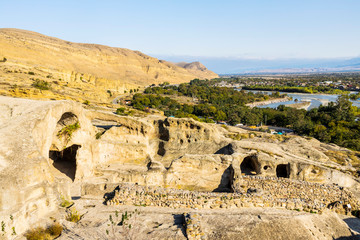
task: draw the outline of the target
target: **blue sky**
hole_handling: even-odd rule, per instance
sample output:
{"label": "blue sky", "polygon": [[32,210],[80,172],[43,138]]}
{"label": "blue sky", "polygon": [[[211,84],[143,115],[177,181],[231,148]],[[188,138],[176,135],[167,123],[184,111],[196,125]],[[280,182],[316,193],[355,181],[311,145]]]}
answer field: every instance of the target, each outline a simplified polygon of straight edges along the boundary
{"label": "blue sky", "polygon": [[39,1],[19,0],[7,1],[1,0],[0,9],[0,27],[19,28],[38,32],[70,41],[79,42],[96,43],[138,50],[153,56],[199,56],[204,57],[266,59],[289,58],[330,58],[355,57],[360,55],[360,0],[254,0],[248,1],[220,0],[142,0],[113,1],[85,0]]}

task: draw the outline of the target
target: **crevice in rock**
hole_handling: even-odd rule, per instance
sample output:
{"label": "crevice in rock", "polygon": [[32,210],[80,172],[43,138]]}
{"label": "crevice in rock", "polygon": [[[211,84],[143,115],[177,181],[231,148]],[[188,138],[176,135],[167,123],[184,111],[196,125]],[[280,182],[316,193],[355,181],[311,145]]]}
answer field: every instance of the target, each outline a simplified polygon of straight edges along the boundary
{"label": "crevice in rock", "polygon": [[221,180],[219,186],[215,189],[212,191],[217,192],[227,192],[231,193],[234,192],[233,189],[234,171],[233,167],[230,165],[224,172],[221,177]]}
{"label": "crevice in rock", "polygon": [[164,156],[166,152],[165,147],[165,143],[162,141],[160,141],[158,147],[158,149],[157,154],[161,156]]}
{"label": "crevice in rock", "polygon": [[159,120],[159,138],[164,141],[169,141],[169,130],[164,126],[170,125],[165,121]]}
{"label": "crevice in rock", "polygon": [[185,238],[187,238],[186,229],[185,230],[186,224],[185,218],[184,214],[173,214],[174,221],[174,225],[181,230],[182,233]]}

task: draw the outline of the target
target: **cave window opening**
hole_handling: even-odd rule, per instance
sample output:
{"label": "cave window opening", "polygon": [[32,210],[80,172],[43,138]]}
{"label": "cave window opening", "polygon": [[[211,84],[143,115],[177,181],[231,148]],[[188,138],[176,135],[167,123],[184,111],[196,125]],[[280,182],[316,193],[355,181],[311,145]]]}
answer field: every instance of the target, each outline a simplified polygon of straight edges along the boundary
{"label": "cave window opening", "polygon": [[71,112],[65,112],[61,117],[57,124],[63,127],[64,126],[70,125],[76,123],[78,120],[77,116]]}
{"label": "cave window opening", "polygon": [[229,144],[225,146],[220,149],[216,152],[214,153],[217,154],[232,155],[234,152],[232,144]]}
{"label": "cave window opening", "polygon": [[246,175],[254,175],[258,174],[258,165],[257,161],[256,156],[247,156],[249,157],[245,157],[240,166],[241,172],[245,174]]}
{"label": "cave window opening", "polygon": [[66,148],[61,151],[51,150],[49,152],[49,158],[53,160],[53,166],[62,173],[69,177],[73,182],[75,179],[77,165],[76,164],[76,160],[77,150],[82,146],[78,145],[73,145],[67,148]]}
{"label": "cave window opening", "polygon": [[282,177],[280,178],[289,178],[289,164],[279,164],[276,168],[276,175],[278,178]]}

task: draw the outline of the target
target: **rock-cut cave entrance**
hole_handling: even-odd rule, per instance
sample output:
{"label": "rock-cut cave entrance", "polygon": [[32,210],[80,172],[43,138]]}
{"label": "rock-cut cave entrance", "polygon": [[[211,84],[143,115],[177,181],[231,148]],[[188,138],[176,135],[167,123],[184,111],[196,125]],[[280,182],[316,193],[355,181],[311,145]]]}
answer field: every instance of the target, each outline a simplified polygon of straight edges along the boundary
{"label": "rock-cut cave entrance", "polygon": [[255,175],[259,173],[259,169],[260,165],[258,162],[257,157],[254,155],[250,156],[245,157],[240,166],[241,172],[245,174],[246,175]]}
{"label": "rock-cut cave entrance", "polygon": [[76,160],[77,150],[82,146],[78,145],[73,145],[67,148],[66,148],[61,151],[57,151],[53,150],[49,151],[49,156],[53,161],[53,166],[68,177],[73,181],[74,181],[76,173]]}
{"label": "rock-cut cave entrance", "polygon": [[289,178],[290,174],[290,169],[289,164],[279,164],[278,166],[277,164],[276,171],[276,176],[279,177],[285,178]]}

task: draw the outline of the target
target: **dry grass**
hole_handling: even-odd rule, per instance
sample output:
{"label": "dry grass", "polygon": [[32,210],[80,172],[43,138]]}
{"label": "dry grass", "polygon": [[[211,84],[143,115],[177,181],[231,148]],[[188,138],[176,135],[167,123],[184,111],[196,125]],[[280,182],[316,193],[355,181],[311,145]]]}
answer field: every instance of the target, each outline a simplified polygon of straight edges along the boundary
{"label": "dry grass", "polygon": [[324,153],[329,157],[329,159],[332,161],[341,165],[346,165],[349,163],[354,167],[360,167],[360,161],[359,154],[358,152],[350,151],[334,151],[330,150]]}
{"label": "dry grass", "polygon": [[270,134],[272,135],[267,135],[266,138],[270,140],[275,141],[283,142],[291,138],[291,136],[284,135],[274,134]]}
{"label": "dry grass", "polygon": [[68,213],[66,217],[66,220],[72,222],[76,223],[81,220],[82,215],[79,214],[75,208],[74,208],[69,212]]}
{"label": "dry grass", "polygon": [[56,238],[61,235],[61,233],[63,229],[62,225],[58,223],[55,223],[53,224],[47,228],[39,227],[29,230],[25,235],[26,239],[29,240],[51,240]]}
{"label": "dry grass", "polygon": [[239,140],[253,138],[258,135],[254,134],[256,133],[250,132],[252,133],[239,133],[233,134],[235,133],[229,134],[228,133],[227,137],[232,139],[235,140]]}

